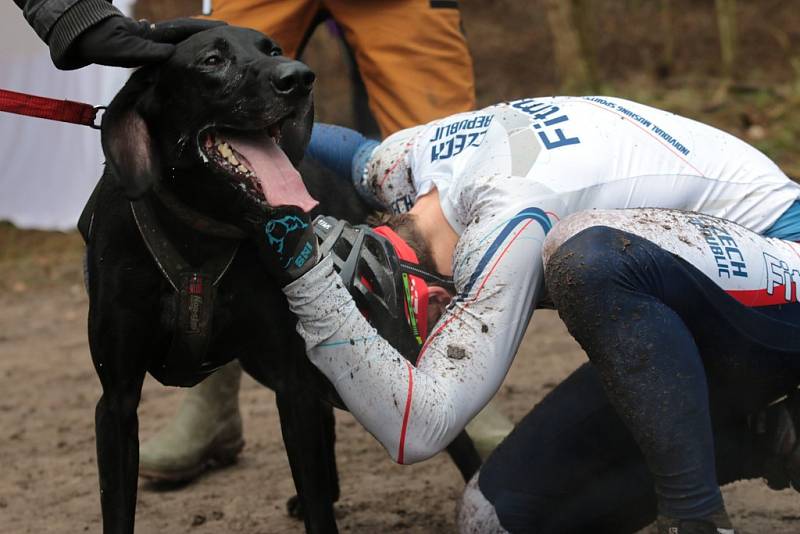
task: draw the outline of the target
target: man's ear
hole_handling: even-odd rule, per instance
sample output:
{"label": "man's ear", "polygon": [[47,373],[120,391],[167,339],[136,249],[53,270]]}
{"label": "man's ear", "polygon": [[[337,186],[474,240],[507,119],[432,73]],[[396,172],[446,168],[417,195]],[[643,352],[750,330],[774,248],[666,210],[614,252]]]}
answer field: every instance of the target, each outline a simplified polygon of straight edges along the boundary
{"label": "man's ear", "polygon": [[435,324],[453,298],[452,294],[441,286],[429,285],[428,288],[428,323],[430,328]]}
{"label": "man's ear", "polygon": [[142,114],[142,110],[153,97],[154,78],[151,69],[143,68],[134,73],[123,88],[112,101],[104,115],[101,128],[101,141],[107,164],[113,176],[128,198],[132,200],[138,199],[160,180],[160,159],[149,128]]}

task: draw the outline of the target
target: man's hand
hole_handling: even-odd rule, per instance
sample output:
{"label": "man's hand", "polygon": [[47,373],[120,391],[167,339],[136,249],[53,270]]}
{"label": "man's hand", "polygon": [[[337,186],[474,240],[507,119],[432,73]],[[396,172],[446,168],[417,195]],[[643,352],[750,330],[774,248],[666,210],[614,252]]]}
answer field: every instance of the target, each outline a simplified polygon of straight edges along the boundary
{"label": "man's hand", "polygon": [[81,64],[95,63],[102,65],[125,67],[134,67],[164,61],[174,53],[175,44],[198,32],[225,24],[224,22],[185,18],[171,20],[153,24],[146,21],[137,21],[124,16],[112,16],[101,21],[83,32],[73,43],[67,51],[66,57],[70,63]]}
{"label": "man's hand", "polygon": [[255,225],[255,232],[254,239],[261,258],[270,274],[283,285],[290,283],[304,274],[319,262],[317,242],[309,216],[299,208],[292,206],[284,206],[269,210],[264,219],[260,219]]}

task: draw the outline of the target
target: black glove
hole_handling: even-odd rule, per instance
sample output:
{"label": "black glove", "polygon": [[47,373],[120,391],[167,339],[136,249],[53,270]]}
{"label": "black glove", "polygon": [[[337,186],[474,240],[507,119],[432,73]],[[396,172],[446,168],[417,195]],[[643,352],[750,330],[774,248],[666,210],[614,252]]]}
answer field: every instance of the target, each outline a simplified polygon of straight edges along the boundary
{"label": "black glove", "polygon": [[103,20],[87,29],[72,43],[67,51],[65,62],[72,64],[83,64],[94,63],[102,65],[125,67],[135,67],[168,59],[174,51],[175,44],[198,32],[225,24],[224,22],[187,18],[176,19],[153,24],[146,21],[137,21],[124,16],[113,16]]}
{"label": "black glove", "polygon": [[317,241],[309,215],[296,206],[284,206],[267,211],[264,218],[255,223],[255,242],[261,258],[270,274],[283,286],[297,279],[319,262]]}

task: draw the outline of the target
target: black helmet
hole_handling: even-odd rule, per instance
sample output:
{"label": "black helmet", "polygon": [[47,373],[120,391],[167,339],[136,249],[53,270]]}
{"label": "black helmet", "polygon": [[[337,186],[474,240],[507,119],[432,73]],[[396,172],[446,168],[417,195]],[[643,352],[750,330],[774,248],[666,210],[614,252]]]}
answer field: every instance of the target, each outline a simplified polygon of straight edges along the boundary
{"label": "black helmet", "polygon": [[318,216],[313,223],[314,231],[319,241],[320,256],[331,254],[336,269],[361,312],[377,330],[379,334],[414,364],[432,325],[427,325],[428,281],[453,291],[453,280],[428,272],[419,266],[416,254],[406,242],[387,226],[372,228],[366,225],[353,226],[345,221],[326,216]]}

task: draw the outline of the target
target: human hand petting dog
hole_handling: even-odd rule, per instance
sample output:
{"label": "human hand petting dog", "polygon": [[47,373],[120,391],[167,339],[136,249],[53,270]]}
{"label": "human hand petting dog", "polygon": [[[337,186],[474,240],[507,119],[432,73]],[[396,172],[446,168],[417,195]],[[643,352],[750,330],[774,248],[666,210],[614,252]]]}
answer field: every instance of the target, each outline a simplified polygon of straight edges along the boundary
{"label": "human hand petting dog", "polygon": [[271,208],[255,221],[253,238],[262,261],[270,274],[284,287],[307,272],[319,262],[318,246],[309,214],[296,206],[282,206],[277,208]]}
{"label": "human hand petting dog", "polygon": [[134,67],[164,61],[171,56],[177,43],[198,32],[225,24],[224,22],[186,18],[182,18],[156,23],[145,21],[137,21],[125,16],[112,16],[101,21],[85,30],[72,44],[67,51],[64,62],[75,65],[84,65],[92,63],[109,66]]}

